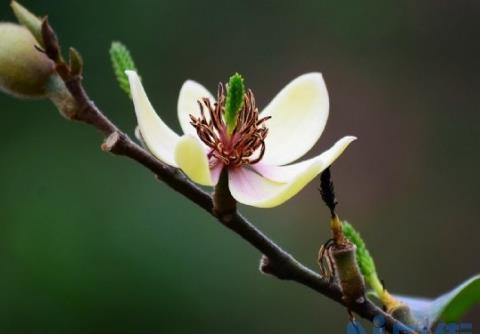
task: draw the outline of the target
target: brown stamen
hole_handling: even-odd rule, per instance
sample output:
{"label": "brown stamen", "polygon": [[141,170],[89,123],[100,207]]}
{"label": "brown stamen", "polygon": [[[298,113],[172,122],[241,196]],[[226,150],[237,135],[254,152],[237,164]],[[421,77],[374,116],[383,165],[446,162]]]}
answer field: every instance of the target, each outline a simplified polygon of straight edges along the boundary
{"label": "brown stamen", "polygon": [[[252,91],[248,90],[244,97],[244,106],[238,115],[236,127],[231,135],[228,134],[227,127],[223,118],[225,103],[225,91],[224,87],[220,82],[217,93],[217,103],[212,104],[208,98],[203,98],[198,101],[200,109],[200,118],[190,115],[191,123],[195,128],[199,137],[211,150],[208,155],[212,167],[220,162],[231,167],[237,167],[243,165],[254,164],[258,162],[263,158],[265,151],[265,139],[268,133],[265,123],[271,117],[269,116],[260,118],[259,111],[255,104],[255,99]],[[258,156],[254,156],[258,151]]]}

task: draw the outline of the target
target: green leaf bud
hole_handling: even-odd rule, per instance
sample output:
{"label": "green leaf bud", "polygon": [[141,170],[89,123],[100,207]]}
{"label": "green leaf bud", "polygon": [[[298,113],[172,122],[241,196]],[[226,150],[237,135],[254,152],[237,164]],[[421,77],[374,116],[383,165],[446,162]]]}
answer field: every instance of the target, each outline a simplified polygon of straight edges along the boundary
{"label": "green leaf bud", "polygon": [[376,275],[376,270],[374,261],[369,252],[364,241],[359,233],[355,230],[353,226],[347,222],[343,222],[342,228],[344,233],[348,240],[354,244],[357,248],[357,260],[362,273],[368,280],[372,275]]}
{"label": "green leaf bud", "polygon": [[122,90],[130,96],[130,85],[127,76],[124,71],[131,70],[137,71],[135,64],[131,55],[129,51],[125,45],[119,42],[112,42],[110,53],[113,69],[119,85]]}

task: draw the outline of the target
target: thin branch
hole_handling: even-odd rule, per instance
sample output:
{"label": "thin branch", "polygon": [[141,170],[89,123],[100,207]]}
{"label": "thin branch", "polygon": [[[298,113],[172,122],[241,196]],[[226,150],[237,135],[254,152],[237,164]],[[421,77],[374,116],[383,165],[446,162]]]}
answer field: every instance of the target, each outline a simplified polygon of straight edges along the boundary
{"label": "thin branch", "polygon": [[393,331],[394,326],[404,333],[416,334],[415,332],[387,314],[366,298],[348,303],[342,298],[342,293],[337,284],[330,282],[300,263],[291,255],[281,248],[235,210],[232,214],[218,215],[214,210],[212,196],[198,187],[177,169],[169,166],[158,160],[146,150],[134,142],[101,112],[90,99],[82,85],[82,78],[80,73],[72,74],[68,66],[59,56],[59,50],[55,50],[55,46],[60,48],[54,32],[45,20],[43,24],[43,37],[50,48],[48,54],[52,60],[56,61],[57,71],[63,82],[67,91],[62,91],[60,101],[53,100],[61,113],[68,118],[91,125],[103,133],[106,139],[101,147],[104,151],[129,158],[139,163],[148,169],[169,186],[186,197],[209,213],[225,226],[240,236],[264,255],[261,267],[262,271],[284,280],[291,280],[306,286],[345,306],[348,310],[352,310],[362,317],[371,321],[377,316],[382,316],[385,320],[385,328],[389,331]]}

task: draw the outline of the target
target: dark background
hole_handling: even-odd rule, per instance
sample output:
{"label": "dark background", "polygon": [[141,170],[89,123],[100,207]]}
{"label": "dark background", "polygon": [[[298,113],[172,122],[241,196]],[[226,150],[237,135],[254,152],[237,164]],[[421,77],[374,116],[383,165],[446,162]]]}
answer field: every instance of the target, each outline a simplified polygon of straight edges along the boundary
{"label": "dark background", "polygon": [[[29,1],[23,3],[39,14],[48,14],[65,47],[71,45],[81,51],[86,63],[85,84],[97,104],[124,129],[133,132],[135,120],[131,101],[118,89],[110,67],[108,52],[110,41],[120,39],[130,47],[153,104],[165,120],[177,131],[176,106],[178,90],[186,78],[197,79],[212,90],[236,70],[243,74],[262,108],[290,80],[307,71],[322,71],[331,97],[331,113],[326,131],[310,155],[322,151],[343,135],[351,134],[359,137],[332,169],[340,202],[339,213],[362,231],[387,287],[394,292],[426,296],[441,294],[479,271],[479,179],[480,65],[480,5],[478,1],[192,1]],[[100,152],[101,136],[85,126],[64,121],[47,101],[19,101],[1,94],[0,153],[0,333],[343,333],[348,319],[345,309],[304,287],[260,275],[257,269],[260,254],[197,207],[155,180],[148,171],[127,160]],[[254,223],[310,267],[316,269],[315,256],[321,243],[328,238],[328,213],[321,203],[314,183],[285,205],[271,210],[244,208]],[[2,0],[0,20],[14,20],[6,1]],[[478,332],[480,313],[478,307],[467,318]]]}

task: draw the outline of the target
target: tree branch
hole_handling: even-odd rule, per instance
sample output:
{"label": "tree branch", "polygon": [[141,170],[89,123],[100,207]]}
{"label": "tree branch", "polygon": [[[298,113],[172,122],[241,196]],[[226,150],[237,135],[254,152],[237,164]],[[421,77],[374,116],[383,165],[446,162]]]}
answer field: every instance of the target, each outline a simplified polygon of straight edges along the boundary
{"label": "tree branch", "polygon": [[90,99],[82,85],[82,77],[78,70],[74,73],[59,55],[59,45],[55,34],[46,21],[43,22],[43,37],[46,45],[50,47],[46,52],[49,57],[56,62],[58,76],[56,84],[57,90],[50,97],[59,110],[61,114],[70,119],[88,124],[99,130],[106,138],[101,147],[103,151],[130,158],[148,169],[169,186],[186,197],[209,213],[225,226],[237,234],[262,253],[261,270],[280,279],[294,281],[310,288],[345,306],[348,310],[352,310],[360,316],[371,321],[377,316],[382,316],[385,320],[385,328],[391,332],[395,326],[403,333],[415,334],[415,332],[387,314],[366,298],[347,303],[342,297],[342,292],[338,285],[324,279],[318,274],[304,266],[265,235],[246,219],[236,209],[232,214],[220,215],[214,211],[212,196],[198,187],[177,169],[167,165],[157,159],[145,149],[134,142],[101,112]]}

